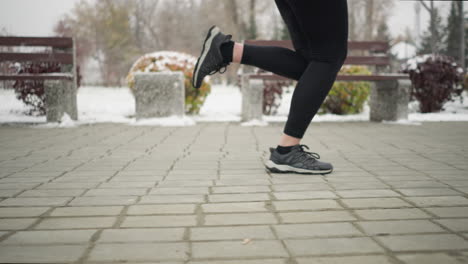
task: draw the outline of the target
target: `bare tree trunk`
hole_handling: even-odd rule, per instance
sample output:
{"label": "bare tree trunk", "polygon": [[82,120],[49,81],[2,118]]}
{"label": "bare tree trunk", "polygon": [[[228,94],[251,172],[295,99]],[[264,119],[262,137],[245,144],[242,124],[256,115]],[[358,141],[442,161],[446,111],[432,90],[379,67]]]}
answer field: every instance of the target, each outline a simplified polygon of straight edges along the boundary
{"label": "bare tree trunk", "polygon": [[374,19],[374,0],[367,0],[365,3],[366,11],[366,15],[365,32],[364,39],[368,41],[373,39],[373,26],[376,21]]}
{"label": "bare tree trunk", "polygon": [[460,36],[460,64],[463,70],[465,70],[466,65],[465,64],[465,22],[463,8],[463,1],[459,1],[458,3],[460,14],[460,31],[461,29]]}
{"label": "bare tree trunk", "polygon": [[437,52],[436,43],[437,42],[436,37],[436,24],[435,26],[436,21],[434,4],[433,0],[430,0],[430,6],[429,8],[423,0],[419,0],[424,8],[429,12],[430,18],[430,25],[431,37],[431,41],[430,46],[431,44],[431,50],[433,54]]}
{"label": "bare tree trunk", "polygon": [[[350,40],[356,40],[356,21],[355,17],[354,12],[350,12],[349,17],[349,36]],[[351,1],[349,2],[350,8],[350,10],[355,10],[356,1]]]}

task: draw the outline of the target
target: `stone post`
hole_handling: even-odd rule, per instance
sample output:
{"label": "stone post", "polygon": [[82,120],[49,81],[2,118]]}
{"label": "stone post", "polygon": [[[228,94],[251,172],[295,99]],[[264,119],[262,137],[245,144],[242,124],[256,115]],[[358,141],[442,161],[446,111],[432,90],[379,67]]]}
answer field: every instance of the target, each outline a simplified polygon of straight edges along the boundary
{"label": "stone post", "polygon": [[173,115],[183,116],[185,112],[185,97],[184,76],[182,72],[178,71],[179,72],[161,72],[139,73],[135,73],[135,87],[136,115],[137,119],[145,118],[166,117]]}
{"label": "stone post", "polygon": [[409,93],[411,85],[411,81],[402,79],[400,80],[389,80],[373,82],[371,90],[370,109],[370,120],[378,122],[385,120],[386,121],[395,121],[401,119],[408,119],[408,111]]}
{"label": "stone post", "polygon": [[44,80],[45,96],[45,100],[46,114],[47,122],[59,122],[65,112],[73,119],[76,120],[76,111],[77,113],[76,104],[72,106],[71,102],[72,100],[76,101],[76,93],[72,93],[71,91],[74,90],[73,84],[73,80],[67,79],[60,79],[56,80]]}
{"label": "stone post", "polygon": [[263,120],[263,93],[264,87],[263,80],[259,79],[251,79],[248,74],[243,74],[241,78],[242,107],[241,121],[248,121],[254,119]]}

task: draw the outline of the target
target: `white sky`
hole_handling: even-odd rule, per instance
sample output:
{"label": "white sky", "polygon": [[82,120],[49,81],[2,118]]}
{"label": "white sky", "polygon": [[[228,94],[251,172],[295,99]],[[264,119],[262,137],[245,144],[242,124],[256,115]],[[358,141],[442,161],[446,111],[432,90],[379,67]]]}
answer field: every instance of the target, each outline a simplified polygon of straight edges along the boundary
{"label": "white sky", "polygon": [[[76,2],[81,0],[0,0],[0,29],[4,28],[13,35],[30,36],[53,36],[53,27],[58,19],[64,14],[70,11]],[[398,0],[389,23],[390,30],[393,36],[404,33],[406,27],[413,28],[414,20],[414,3],[417,1]],[[450,10],[450,1],[437,1],[436,5],[440,7],[444,18]],[[427,28],[428,18],[427,10],[421,9],[421,30],[423,31]],[[468,10],[468,1],[465,5],[465,10]],[[321,1],[329,1],[327,0],[318,0]]]}

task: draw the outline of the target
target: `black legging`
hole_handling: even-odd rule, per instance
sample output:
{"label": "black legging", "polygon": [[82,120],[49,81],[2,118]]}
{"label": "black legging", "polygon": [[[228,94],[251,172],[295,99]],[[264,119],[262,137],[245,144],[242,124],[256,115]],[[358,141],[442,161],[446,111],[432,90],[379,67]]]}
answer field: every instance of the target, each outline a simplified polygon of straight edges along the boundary
{"label": "black legging", "polygon": [[275,0],[282,17],[286,24],[292,40],[295,51],[281,47],[265,46],[258,46],[245,44],[241,63],[254,66],[298,81],[293,94],[288,118],[283,132],[291,137],[302,138],[311,121],[328,94],[347,55],[348,17],[346,0]]}

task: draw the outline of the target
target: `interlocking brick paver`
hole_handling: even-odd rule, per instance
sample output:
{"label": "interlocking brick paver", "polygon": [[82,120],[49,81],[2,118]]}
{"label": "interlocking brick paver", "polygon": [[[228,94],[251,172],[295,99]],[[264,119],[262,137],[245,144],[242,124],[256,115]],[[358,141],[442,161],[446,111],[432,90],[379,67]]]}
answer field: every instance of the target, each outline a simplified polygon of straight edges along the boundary
{"label": "interlocking brick paver", "polygon": [[283,259],[257,259],[255,260],[226,260],[206,261],[191,261],[187,263],[189,264],[285,264],[287,260]]}
{"label": "interlocking brick paver", "polygon": [[362,256],[357,256],[335,257],[306,257],[296,258],[297,264],[341,264],[339,263],[348,264],[393,264],[394,262],[385,256],[370,256],[360,255]]}
{"label": "interlocking brick paver", "polygon": [[197,220],[195,215],[170,215],[165,216],[130,216],[126,217],[120,227],[162,227],[183,226],[192,226],[196,225]]}
{"label": "interlocking brick paver", "polygon": [[171,195],[178,194],[208,194],[209,192],[208,187],[163,187],[165,188],[160,187],[156,187],[151,190],[149,194],[151,195],[154,194],[173,194]]}
{"label": "interlocking brick paver", "polygon": [[461,219],[442,219],[434,220],[437,222],[453,231],[457,232],[464,231],[468,231],[468,218],[463,218]]}
{"label": "interlocking brick paver", "polygon": [[69,204],[69,205],[74,206],[93,206],[114,205],[126,205],[133,204],[136,202],[137,198],[136,196],[110,196],[94,197],[88,196],[86,197],[77,197],[72,200]]}
{"label": "interlocking brick paver", "polygon": [[321,222],[344,221],[351,221],[357,219],[348,212],[343,210],[344,211],[327,211],[305,212],[301,212],[279,213],[279,214],[282,219],[283,223],[296,223],[317,222]]}
{"label": "interlocking brick paver", "polygon": [[253,240],[248,243],[243,243],[243,241],[234,241],[236,242],[228,241],[206,242],[192,242],[192,255],[195,259],[200,258],[238,258],[239,256],[246,257],[287,257],[288,255],[285,249],[279,241],[271,240]]}
{"label": "interlocking brick paver", "polygon": [[326,184],[322,183],[314,183],[312,184],[276,184],[272,185],[273,190],[277,192],[300,191],[315,190],[329,190],[332,188]]}
{"label": "interlocking brick paver", "polygon": [[28,198],[8,198],[0,202],[0,206],[60,206],[64,205],[74,198],[72,197],[46,197],[48,198],[42,197],[30,197]]}
{"label": "interlocking brick paver", "polygon": [[73,206],[71,207],[60,207],[56,208],[51,212],[50,216],[114,216],[119,215],[122,210],[123,210],[123,206],[86,206],[81,206],[79,207]]}
{"label": "interlocking brick paver", "polygon": [[303,142],[334,165],[334,172],[327,175],[280,174],[266,172],[264,163],[284,124],[272,122],[266,127],[241,126],[234,122],[200,122],[193,126],[179,127],[156,127],[98,124],[68,128],[35,129],[28,126],[0,126],[0,262],[80,263],[201,264],[269,264],[408,263],[468,263],[468,166],[466,160],[468,122],[441,122],[423,123],[419,126],[406,126],[377,123],[313,123],[314,128],[306,133]]}
{"label": "interlocking brick paver", "polygon": [[225,186],[220,186],[212,187],[212,190],[214,194],[228,193],[251,193],[266,192],[270,192],[270,189],[266,186],[257,185],[255,186],[235,186],[231,187]]}
{"label": "interlocking brick paver", "polygon": [[209,214],[205,215],[205,225],[236,225],[257,224],[272,224],[277,223],[277,221],[273,214],[269,213],[238,213],[236,214]]}
{"label": "interlocking brick paver", "polygon": [[430,218],[430,216],[426,213],[420,209],[412,208],[404,208],[402,209],[370,209],[354,210],[354,212],[362,218],[368,220],[379,220],[408,219]]}
{"label": "interlocking brick paver", "polygon": [[406,202],[399,198],[354,198],[352,199],[342,199],[342,202],[347,206],[351,208],[393,208],[408,207],[412,207],[410,204]]}
{"label": "interlocking brick paver", "polygon": [[303,210],[314,210],[337,209],[343,209],[336,201],[332,200],[292,200],[290,201],[273,201],[273,204],[277,211],[282,211]]}
{"label": "interlocking brick paver", "polygon": [[446,232],[442,228],[427,220],[397,220],[393,221],[379,221],[359,222],[356,223],[369,235],[386,234],[406,234],[413,233]]}
{"label": "interlocking brick paver", "polygon": [[468,205],[468,198],[467,198],[460,196],[430,196],[426,197],[407,197],[408,200],[414,203],[418,206],[424,207],[431,206],[457,206]]}
{"label": "interlocking brick paver", "polygon": [[193,204],[158,204],[156,205],[136,205],[130,206],[127,212],[128,215],[143,215],[164,214],[191,214],[195,213],[196,206]]}
{"label": "interlocking brick paver", "polygon": [[37,189],[35,190],[29,190],[24,192],[19,195],[19,197],[52,197],[56,196],[61,197],[80,196],[82,194],[87,190],[85,189],[56,189],[58,190],[50,189]]}
{"label": "interlocking brick paver", "polygon": [[26,228],[31,225],[39,219],[35,218],[8,218],[6,219],[0,219],[0,230],[15,230],[22,229]]}
{"label": "interlocking brick paver", "polygon": [[385,246],[394,251],[410,251],[423,250],[427,251],[434,250],[457,250],[461,249],[468,250],[468,241],[465,240],[455,235],[449,234],[422,234],[420,235],[404,235],[396,236],[378,237],[377,239],[381,241]]}
{"label": "interlocking brick paver", "polygon": [[213,213],[246,212],[261,212],[268,211],[265,206],[265,202],[241,202],[237,203],[211,203],[203,204],[201,205],[202,209],[205,213]]}
{"label": "interlocking brick paver", "polygon": [[361,198],[370,197],[396,197],[400,196],[399,194],[391,190],[338,190],[337,193],[340,196],[346,198],[358,198],[363,197]]}
{"label": "interlocking brick paver", "polygon": [[267,193],[244,193],[242,194],[213,194],[208,196],[209,201],[212,202],[233,202],[252,201],[261,201],[270,200],[270,198]]}
{"label": "interlocking brick paver", "polygon": [[111,227],[115,223],[116,219],[115,217],[65,217],[61,218],[47,218],[42,220],[34,229],[68,229],[89,228],[100,228]]}
{"label": "interlocking brick paver", "polygon": [[221,227],[196,227],[190,228],[190,240],[196,241],[199,240],[230,240],[234,239],[238,240],[251,239],[273,239],[275,238],[271,230],[268,226],[225,226]]}
{"label": "interlocking brick paver", "polygon": [[436,195],[440,196],[453,195],[460,195],[461,193],[451,189],[447,188],[419,188],[415,189],[397,189],[398,191],[407,196],[432,196]]}
{"label": "interlocking brick paver", "polygon": [[91,237],[98,230],[49,230],[45,231],[21,231],[14,234],[1,243],[0,245],[7,244],[58,244],[62,243],[69,244],[81,244],[86,243],[90,241]]}
{"label": "interlocking brick paver", "polygon": [[441,253],[431,254],[425,253],[427,254],[402,254],[397,256],[398,259],[402,261],[406,264],[442,264],[440,263],[449,264],[458,264],[467,263],[468,259],[468,257],[458,256],[449,256],[451,255]]}
{"label": "interlocking brick paver", "polygon": [[468,207],[435,207],[433,208],[425,208],[425,209],[434,214],[440,217],[468,217]]}
{"label": "interlocking brick paver", "polygon": [[109,243],[119,242],[123,243],[136,242],[164,241],[183,241],[184,228],[153,228],[137,229],[131,228],[133,229],[107,229],[103,231],[98,242]]}
{"label": "interlocking brick paver", "polygon": [[205,201],[205,199],[204,195],[189,195],[185,194],[183,195],[151,195],[143,196],[141,199],[139,203],[142,204],[160,204],[179,203],[200,203]]}
{"label": "interlocking brick paver", "polygon": [[107,189],[101,188],[97,189],[92,189],[88,191],[83,195],[86,196],[137,196],[146,194],[147,190],[148,189],[142,188],[124,188],[126,189],[111,188]]}
{"label": "interlocking brick paver", "polygon": [[285,200],[310,199],[331,198],[335,198],[336,196],[333,192],[329,191],[299,191],[295,192],[275,192],[273,193],[275,197],[279,200]]}
{"label": "interlocking brick paver", "polygon": [[37,246],[13,245],[11,246],[0,246],[0,262],[3,263],[65,263],[72,262],[78,260],[85,250],[87,246],[85,245],[64,245],[42,246]]}
{"label": "interlocking brick paver", "polygon": [[117,244],[97,244],[91,252],[89,259],[93,261],[121,262],[142,261],[174,260],[184,260],[188,258],[188,244],[183,242],[174,242],[170,243],[139,243]]}
{"label": "interlocking brick paver", "polygon": [[318,237],[343,236],[359,236],[363,234],[358,230],[350,223],[316,223],[314,224],[297,224],[277,225],[273,226],[277,233],[279,238],[295,238]]}
{"label": "interlocking brick paver", "polygon": [[327,254],[333,255],[340,254],[348,254],[371,253],[380,253],[384,251],[380,246],[369,238],[365,237],[359,237],[355,238],[328,238],[306,239],[291,239],[285,240],[286,245],[294,256],[322,255]]}
{"label": "interlocking brick paver", "polygon": [[51,207],[0,207],[0,216],[3,217],[30,217],[39,216],[43,214],[48,211]]}

